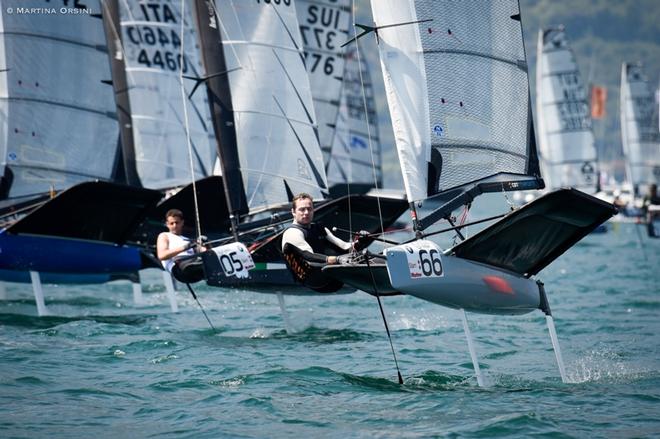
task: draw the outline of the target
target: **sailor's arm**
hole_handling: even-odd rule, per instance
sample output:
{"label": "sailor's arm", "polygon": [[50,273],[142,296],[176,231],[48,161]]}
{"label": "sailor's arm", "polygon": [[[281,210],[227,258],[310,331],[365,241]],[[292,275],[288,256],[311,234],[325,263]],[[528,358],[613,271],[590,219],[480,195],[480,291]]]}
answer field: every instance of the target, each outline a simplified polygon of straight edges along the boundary
{"label": "sailor's arm", "polygon": [[331,232],[328,228],[324,228],[324,229],[326,233],[326,239],[331,243],[341,249],[345,251],[349,251],[351,249],[352,245],[351,243],[344,241],[333,234]]}

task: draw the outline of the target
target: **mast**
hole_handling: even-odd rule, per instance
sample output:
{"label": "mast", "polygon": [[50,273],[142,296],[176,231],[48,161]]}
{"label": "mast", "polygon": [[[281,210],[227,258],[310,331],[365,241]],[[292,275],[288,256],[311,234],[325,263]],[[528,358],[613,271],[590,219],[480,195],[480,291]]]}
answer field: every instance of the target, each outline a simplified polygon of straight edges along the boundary
{"label": "mast", "polygon": [[121,35],[119,8],[118,0],[101,0],[102,15],[107,44],[111,70],[112,84],[115,95],[120,138],[122,163],[126,183],[131,186],[142,187],[136,164],[132,121],[125,62],[120,33]]}
{"label": "mast", "polygon": [[194,14],[197,26],[202,60],[206,74],[203,79],[206,86],[215,134],[216,144],[222,173],[225,198],[230,214],[231,229],[236,241],[238,241],[238,216],[248,212],[248,206],[240,168],[231,93],[222,43],[219,18],[212,0],[194,0]]}

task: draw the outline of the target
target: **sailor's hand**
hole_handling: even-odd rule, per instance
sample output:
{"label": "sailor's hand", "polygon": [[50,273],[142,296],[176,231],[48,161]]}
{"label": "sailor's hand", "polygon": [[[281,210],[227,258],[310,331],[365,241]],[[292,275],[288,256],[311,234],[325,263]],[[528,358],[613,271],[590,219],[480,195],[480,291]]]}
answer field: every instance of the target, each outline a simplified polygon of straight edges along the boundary
{"label": "sailor's hand", "polygon": [[352,244],[354,249],[357,249],[362,246],[369,240],[370,236],[369,232],[365,230],[361,230],[355,234],[355,236],[354,240]]}
{"label": "sailor's hand", "polygon": [[332,265],[337,264],[338,260],[337,256],[327,256],[326,259],[326,263],[330,265]]}

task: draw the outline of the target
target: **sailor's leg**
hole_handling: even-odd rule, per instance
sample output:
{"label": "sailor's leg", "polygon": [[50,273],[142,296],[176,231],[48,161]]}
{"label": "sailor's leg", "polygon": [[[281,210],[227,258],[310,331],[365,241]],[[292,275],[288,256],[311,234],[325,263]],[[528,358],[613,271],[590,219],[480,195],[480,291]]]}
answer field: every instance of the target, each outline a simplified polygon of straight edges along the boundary
{"label": "sailor's leg", "polygon": [[477,382],[480,387],[484,387],[484,383],[478,360],[476,353],[472,336],[467,319],[465,310],[461,308],[460,312],[467,341],[469,352],[471,357],[477,380]]}
{"label": "sailor's leg", "polygon": [[559,370],[561,378],[564,383],[568,382],[565,371],[563,359],[557,336],[553,318],[550,309],[543,283],[537,280],[541,297],[541,310],[546,314],[546,321],[552,344]]}
{"label": "sailor's leg", "polygon": [[39,273],[34,271],[30,271],[30,277],[36,304],[39,317],[40,316],[49,315],[48,309],[46,307],[43,292],[42,286]]}
{"label": "sailor's leg", "polygon": [[171,273],[163,269],[163,281],[166,288],[167,293],[170,304],[171,310],[173,312],[178,312],[178,305],[176,299],[176,294]]}
{"label": "sailor's leg", "polygon": [[285,329],[286,330],[289,335],[293,332],[291,327],[288,313],[285,306],[284,298],[282,293],[278,291],[277,294],[278,301],[284,323]]}

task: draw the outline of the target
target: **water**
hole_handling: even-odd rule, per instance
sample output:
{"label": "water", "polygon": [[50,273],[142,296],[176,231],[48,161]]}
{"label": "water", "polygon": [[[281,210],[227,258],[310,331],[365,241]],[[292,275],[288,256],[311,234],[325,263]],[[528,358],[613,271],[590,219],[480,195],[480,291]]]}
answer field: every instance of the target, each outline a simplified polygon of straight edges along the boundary
{"label": "water", "polygon": [[660,241],[643,237],[643,250],[633,224],[621,224],[608,234],[589,236],[540,274],[549,296],[570,383],[562,384],[541,311],[513,318],[467,314],[487,387],[477,387],[459,313],[408,297],[384,298],[384,306],[405,383],[398,386],[394,365],[376,299],[363,293],[325,297],[286,296],[285,300],[293,328],[286,332],[276,296],[248,291],[225,291],[198,285],[195,290],[219,333],[213,333],[194,301],[181,289],[178,294],[180,313],[171,314],[158,272],[144,273],[145,304],[133,305],[131,284],[119,282],[98,286],[44,286],[47,306],[56,316],[38,318],[29,285],[6,284],[6,300],[0,302],[0,437],[116,437],[509,437],[660,437],[660,310],[659,281]]}

